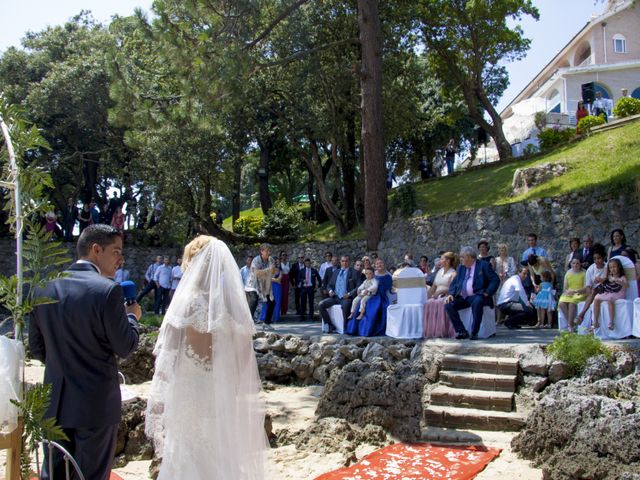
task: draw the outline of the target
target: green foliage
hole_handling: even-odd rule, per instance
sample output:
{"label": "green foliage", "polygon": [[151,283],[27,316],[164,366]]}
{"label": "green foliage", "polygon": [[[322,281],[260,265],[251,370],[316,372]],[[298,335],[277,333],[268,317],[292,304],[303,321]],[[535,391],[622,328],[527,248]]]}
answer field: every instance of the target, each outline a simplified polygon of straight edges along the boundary
{"label": "green foliage", "polygon": [[539,131],[543,131],[546,127],[547,123],[547,116],[545,112],[544,111],[540,111],[535,113],[534,120],[534,124]]}
{"label": "green foliage", "polygon": [[535,154],[539,152],[539,148],[535,145],[533,144],[529,144],[525,147],[524,151],[524,155],[526,156],[530,156]]}
{"label": "green foliage", "polygon": [[540,151],[547,151],[553,148],[567,143],[574,138],[576,134],[576,130],[569,128],[565,129],[547,128],[539,132],[538,137],[540,144]]}
{"label": "green foliage", "polygon": [[37,384],[25,392],[24,397],[22,401],[14,400],[9,400],[19,409],[19,416],[23,418],[24,426],[22,436],[23,449],[20,460],[21,477],[24,479],[32,478],[31,463],[31,454],[39,448],[39,444],[45,439],[54,441],[59,440],[68,440],[61,427],[56,425],[55,418],[45,418],[44,416],[50,403],[51,384]]}
{"label": "green foliage", "polygon": [[601,340],[592,335],[582,335],[574,333],[562,332],[560,336],[556,337],[552,343],[548,346],[546,351],[554,358],[569,364],[575,373],[579,374],[583,371],[589,358],[599,355],[605,355],[610,361],[613,356],[611,350],[605,346]]}
{"label": "green foliage", "polygon": [[262,228],[263,222],[263,218],[259,216],[253,215],[247,215],[249,216],[240,217],[233,225],[233,231],[236,233],[247,236],[257,236]]}
{"label": "green foliage", "polygon": [[141,317],[141,318],[139,322],[140,324],[151,327],[159,328],[162,324],[163,320],[163,316],[161,315],[156,315],[146,314]]}
{"label": "green foliage", "polygon": [[577,130],[582,133],[589,133],[592,128],[596,126],[602,125],[606,123],[606,121],[603,115],[598,116],[587,116],[583,118],[579,121],[577,126]]}
{"label": "green foliage", "polygon": [[629,97],[620,98],[613,109],[613,114],[618,118],[623,118],[628,116],[640,114],[640,99]]}
{"label": "green foliage", "polygon": [[288,205],[284,199],[277,200],[264,218],[260,235],[264,237],[272,239],[293,240],[300,236],[304,227],[304,217],[297,207]]}
{"label": "green foliage", "polygon": [[390,203],[391,210],[399,212],[402,216],[410,216],[417,208],[417,203],[416,190],[414,185],[410,183],[406,183],[394,189],[392,195]]}

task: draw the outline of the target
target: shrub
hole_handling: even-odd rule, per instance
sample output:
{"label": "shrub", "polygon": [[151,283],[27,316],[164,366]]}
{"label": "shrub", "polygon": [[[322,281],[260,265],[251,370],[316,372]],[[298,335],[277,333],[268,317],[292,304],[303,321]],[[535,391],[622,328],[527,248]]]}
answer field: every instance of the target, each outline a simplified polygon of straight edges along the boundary
{"label": "shrub", "polygon": [[257,236],[261,230],[263,222],[263,218],[255,215],[251,215],[242,217],[237,220],[233,223],[233,231],[241,235],[252,236]]}
{"label": "shrub", "polygon": [[540,132],[541,131],[545,129],[547,122],[547,116],[545,112],[544,111],[540,111],[535,113],[534,119],[534,123]]}
{"label": "shrub", "polygon": [[303,214],[299,211],[297,207],[288,205],[284,199],[279,199],[274,204],[265,217],[262,223],[261,236],[268,238],[287,240],[293,240],[300,236],[305,226]]}
{"label": "shrub", "polygon": [[539,152],[539,148],[535,145],[531,143],[527,144],[523,151],[524,155],[528,156],[533,155]]}
{"label": "shrub", "polygon": [[578,132],[583,133],[588,133],[593,127],[605,124],[606,122],[605,117],[601,115],[599,116],[587,116],[581,119],[578,124],[577,127]]}
{"label": "shrub", "polygon": [[391,209],[398,212],[404,216],[410,216],[417,208],[417,204],[416,193],[414,185],[408,183],[400,186],[395,189],[391,198]]}
{"label": "shrub", "polygon": [[640,99],[629,97],[622,97],[616,104],[613,110],[614,115],[619,118],[623,118],[628,116],[640,114]]}
{"label": "shrub", "polygon": [[581,335],[574,333],[562,332],[560,336],[555,338],[553,342],[547,348],[547,353],[556,359],[565,362],[573,369],[574,373],[579,374],[583,371],[589,358],[599,355],[605,355],[608,359],[612,359],[613,355],[611,351],[598,338],[591,335]]}
{"label": "shrub", "polygon": [[576,131],[570,128],[564,129],[552,128],[542,129],[538,135],[538,138],[541,151],[545,151],[568,142],[575,137]]}

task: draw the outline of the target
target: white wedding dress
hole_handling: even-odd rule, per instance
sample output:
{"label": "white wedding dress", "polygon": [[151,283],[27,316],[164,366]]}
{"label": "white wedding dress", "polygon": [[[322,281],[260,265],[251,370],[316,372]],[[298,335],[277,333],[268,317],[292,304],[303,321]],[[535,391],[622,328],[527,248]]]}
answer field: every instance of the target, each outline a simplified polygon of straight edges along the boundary
{"label": "white wedding dress", "polygon": [[239,270],[227,246],[214,238],[198,252],[184,274],[165,316],[154,351],[156,358],[155,371],[147,407],[145,432],[153,439],[157,455],[163,459],[157,480],[260,480],[264,478],[263,459],[267,444],[264,428],[264,405],[260,396],[261,386],[253,346],[254,327],[245,297]]}

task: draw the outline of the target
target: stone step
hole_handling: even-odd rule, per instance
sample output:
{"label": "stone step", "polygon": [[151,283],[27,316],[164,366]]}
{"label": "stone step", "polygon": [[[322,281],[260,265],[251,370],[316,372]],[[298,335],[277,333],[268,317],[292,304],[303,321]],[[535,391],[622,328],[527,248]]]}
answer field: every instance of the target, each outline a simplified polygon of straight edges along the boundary
{"label": "stone step", "polygon": [[513,401],[513,392],[498,392],[483,390],[462,389],[449,387],[444,385],[439,385],[430,391],[430,401],[431,405],[438,405],[499,411],[508,412],[512,411]]}
{"label": "stone step", "polygon": [[524,425],[526,421],[526,416],[516,412],[506,412],[490,411],[467,408],[461,408],[442,406],[430,406],[424,410],[424,421],[426,426],[431,427],[484,430],[501,431],[516,431],[521,429]]}
{"label": "stone step", "polygon": [[465,371],[479,373],[484,373],[504,375],[518,375],[518,360],[514,358],[500,357],[488,357],[464,355],[447,355],[443,358],[442,369],[449,371]]}
{"label": "stone step", "polygon": [[444,370],[440,372],[440,382],[448,386],[459,388],[482,390],[510,392],[515,392],[518,378],[516,375],[506,375],[483,373],[452,371]]}

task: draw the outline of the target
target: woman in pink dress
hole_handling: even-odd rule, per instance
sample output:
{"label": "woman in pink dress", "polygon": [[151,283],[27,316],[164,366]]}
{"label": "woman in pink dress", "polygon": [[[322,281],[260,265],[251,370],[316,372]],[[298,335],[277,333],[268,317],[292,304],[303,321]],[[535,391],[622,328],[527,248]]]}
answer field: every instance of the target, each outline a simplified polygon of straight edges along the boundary
{"label": "woman in pink dress", "polygon": [[457,258],[453,252],[446,252],[441,257],[441,266],[436,275],[432,286],[429,291],[430,298],[425,305],[424,313],[423,328],[425,338],[454,338],[456,333],[450,321],[445,312],[444,305],[444,299],[448,294],[449,286],[456,276]]}

